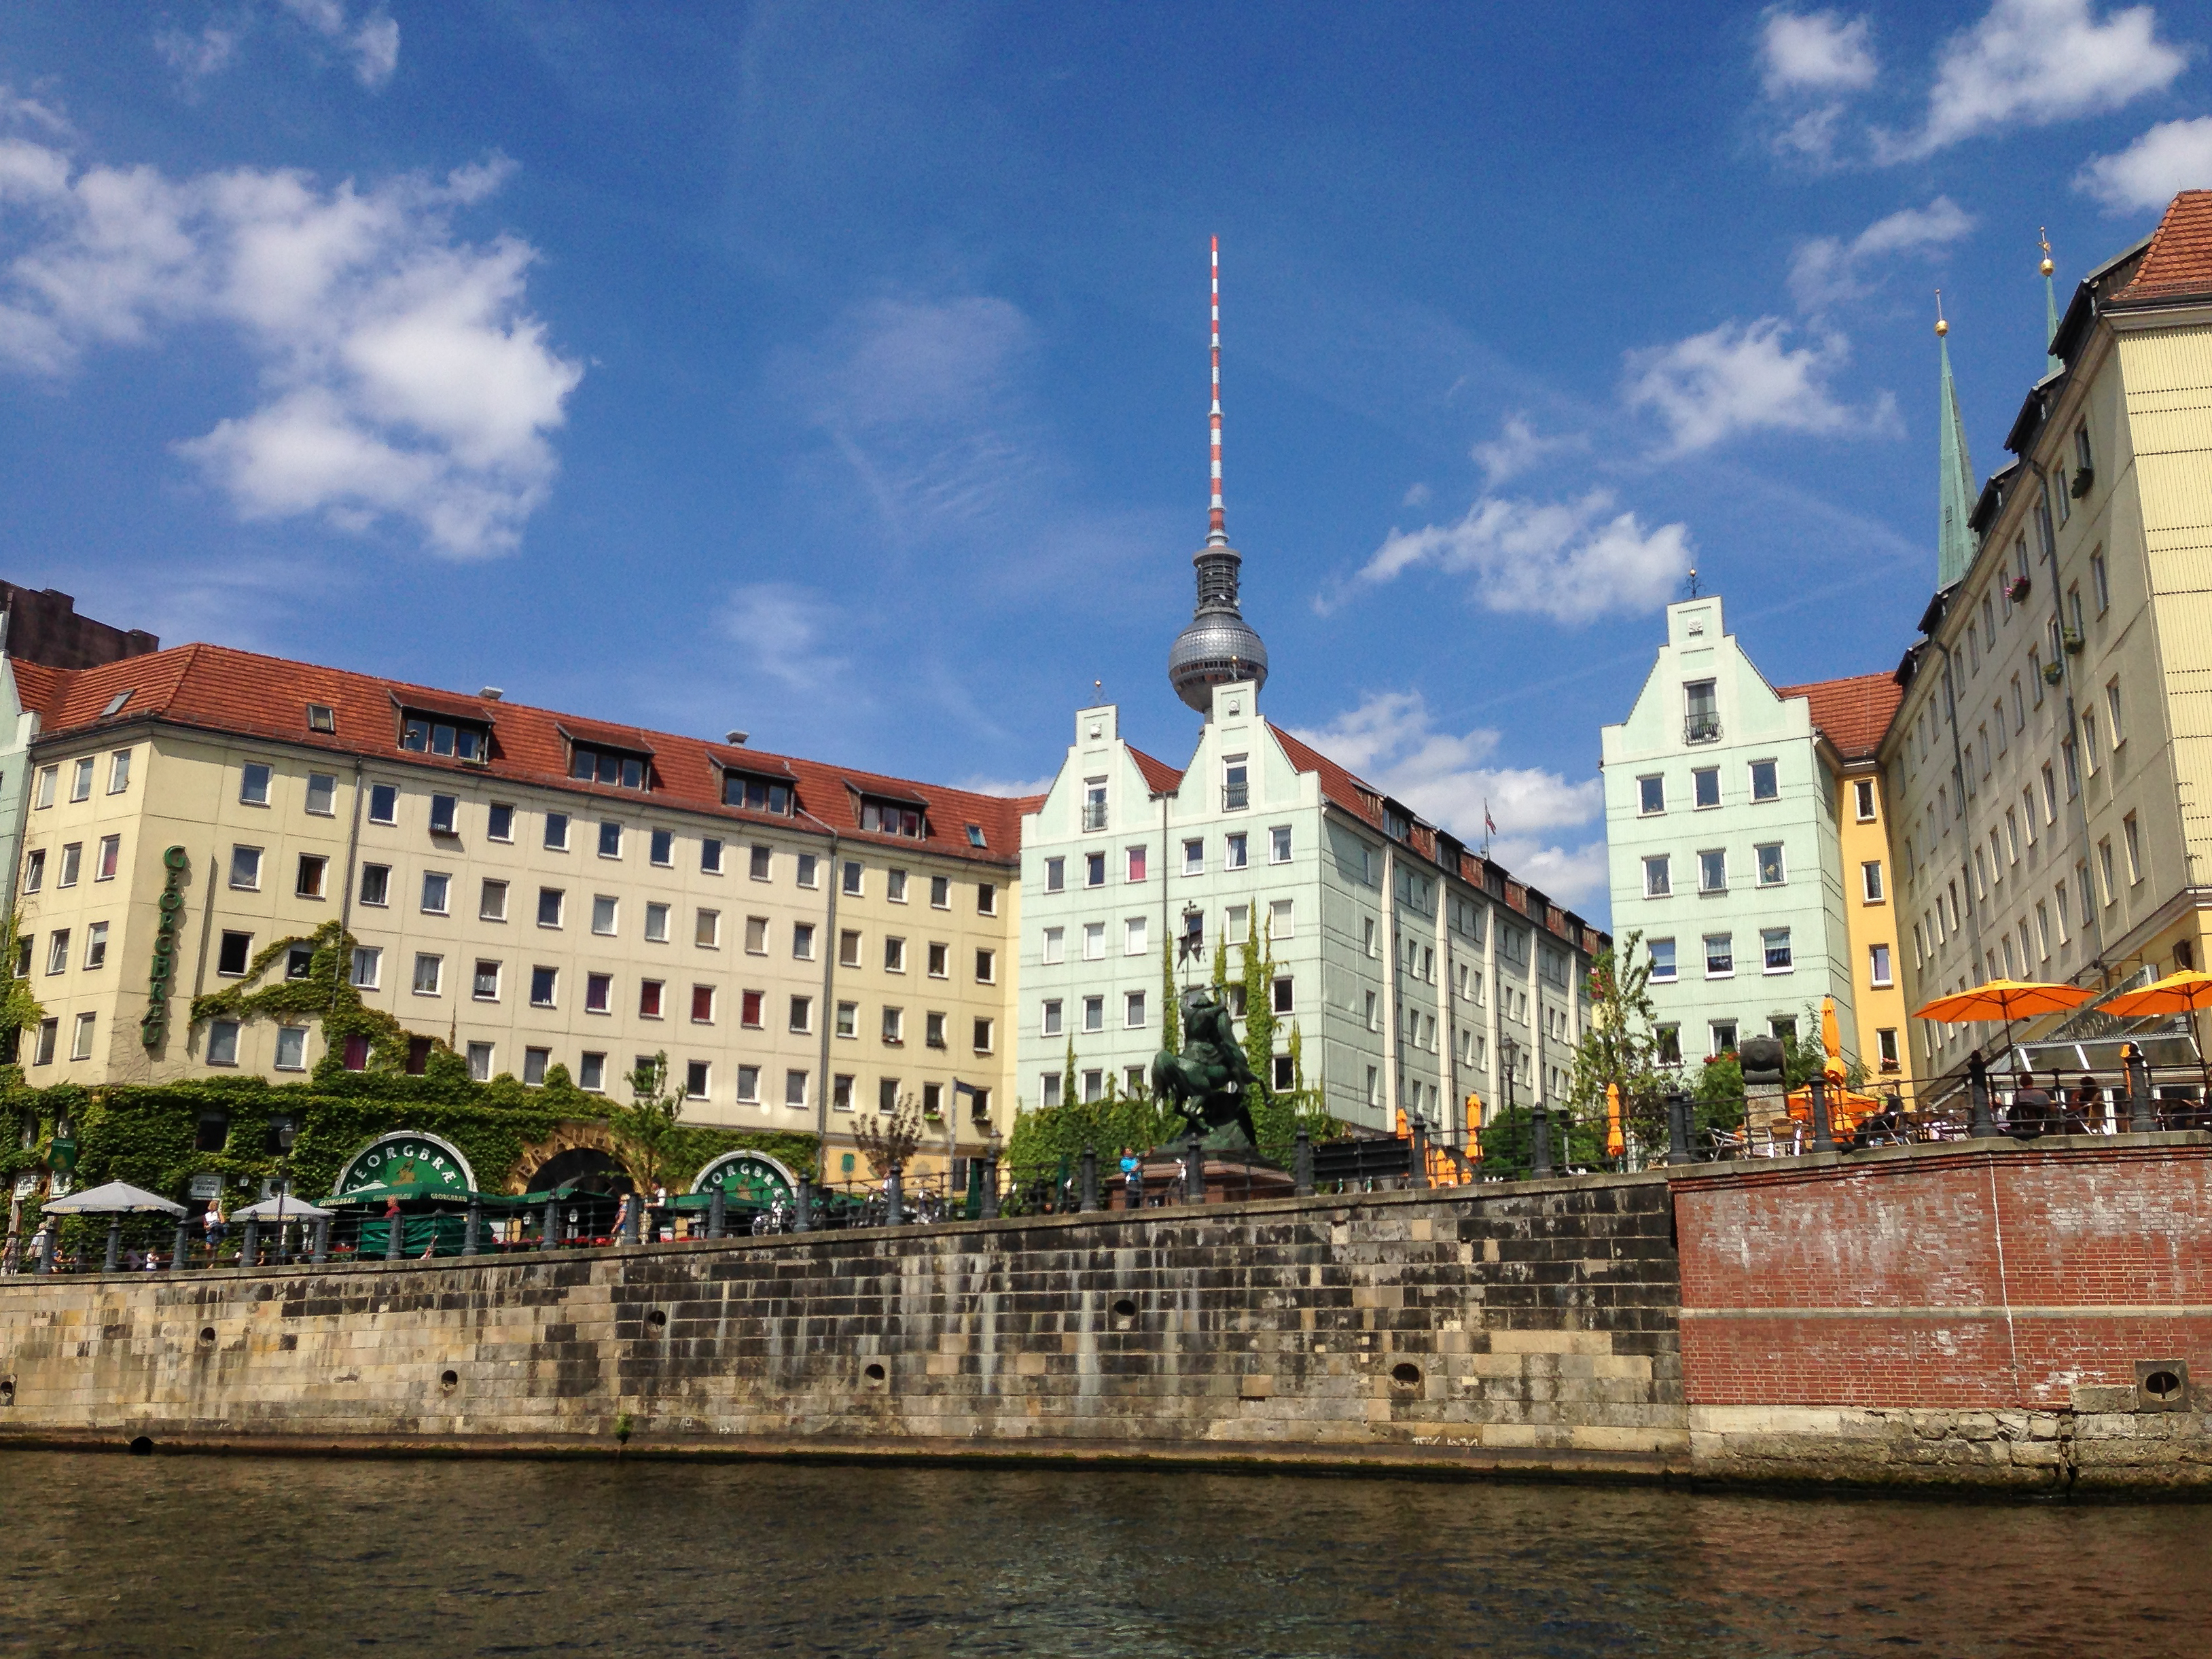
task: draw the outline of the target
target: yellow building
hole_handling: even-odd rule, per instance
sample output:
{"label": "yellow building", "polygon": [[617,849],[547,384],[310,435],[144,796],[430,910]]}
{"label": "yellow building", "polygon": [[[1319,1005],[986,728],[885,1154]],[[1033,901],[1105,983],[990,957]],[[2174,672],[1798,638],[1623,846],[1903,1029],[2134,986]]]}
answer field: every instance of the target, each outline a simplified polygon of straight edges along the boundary
{"label": "yellow building", "polygon": [[[2178,196],[2153,237],[2088,274],[2054,332],[2046,371],[2030,391],[2006,441],[2014,459],[1989,477],[1952,548],[1954,503],[1971,485],[1961,441],[1946,443],[1946,554],[1919,643],[1900,669],[1906,693],[1881,751],[1897,810],[1899,896],[1913,937],[1905,978],[1911,1005],[2000,976],[2069,980],[2098,988],[2205,962],[2206,856],[2212,854],[2212,709],[2203,692],[2212,669],[2212,191]],[[1998,1035],[1993,1027],[1927,1025],[1914,1033],[1916,1052],[1929,1073],[1948,1072]],[[2069,1042],[2045,1052],[2028,1042],[2023,1057],[2040,1065],[2112,1064],[2116,1055]]]}
{"label": "yellow building", "polygon": [[1832,778],[1848,959],[1851,972],[1850,1029],[1842,1033],[1846,1052],[1864,1062],[1873,1085],[1909,1082],[1911,1076],[1904,989],[1898,962],[1896,911],[1892,895],[1894,872],[1888,838],[1889,816],[1878,758],[1879,745],[1901,698],[1895,676],[1881,672],[1784,688],[1777,696],[1807,698],[1820,745],[1820,759]]}
{"label": "yellow building", "polygon": [[[698,1123],[848,1132],[851,1118],[913,1097],[941,1146],[948,1121],[972,1144],[988,1124],[1010,1129],[1021,804],[769,753],[547,711],[198,644],[56,677],[33,747],[17,906],[18,963],[47,1013],[22,1053],[31,1084],[138,1082],[252,1073],[281,1082],[331,1063],[423,1070],[437,1042],[449,1044],[479,1079],[506,1073],[533,1085],[559,1065],[584,1089],[626,1099],[630,1069],[663,1051]],[[372,1015],[331,1044],[310,941],[331,925],[349,939],[335,1000]],[[234,1006],[195,1021],[193,1000],[228,988]]]}

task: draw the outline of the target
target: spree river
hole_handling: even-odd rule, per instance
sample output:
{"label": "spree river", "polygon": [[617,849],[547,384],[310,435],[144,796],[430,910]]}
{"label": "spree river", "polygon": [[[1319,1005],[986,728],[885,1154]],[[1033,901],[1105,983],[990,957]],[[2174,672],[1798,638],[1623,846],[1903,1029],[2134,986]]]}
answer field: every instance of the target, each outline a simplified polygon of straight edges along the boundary
{"label": "spree river", "polygon": [[1696,1495],[1638,1488],[1139,1473],[799,1465],[316,1461],[0,1453],[9,1528],[0,1560],[0,1653],[137,1655],[774,1655],[1403,1656],[1466,1652],[1504,1656],[2058,1655],[2088,1659],[2212,1652],[2212,1506],[2039,1504]]}

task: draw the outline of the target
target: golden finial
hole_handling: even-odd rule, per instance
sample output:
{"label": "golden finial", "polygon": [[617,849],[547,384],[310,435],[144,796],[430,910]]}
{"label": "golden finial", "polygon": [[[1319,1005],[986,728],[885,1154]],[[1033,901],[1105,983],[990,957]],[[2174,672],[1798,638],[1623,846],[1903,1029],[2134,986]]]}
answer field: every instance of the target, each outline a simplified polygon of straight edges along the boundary
{"label": "golden finial", "polygon": [[2040,273],[2047,278],[2052,275],[2055,268],[2051,255],[2051,246],[2047,239],[2047,228],[2039,227],[2039,243],[2043,255],[2039,267]]}
{"label": "golden finial", "polygon": [[1941,289],[1936,291],[1938,316],[1935,326],[1935,332],[1939,337],[1948,335],[1948,325],[1942,315],[1941,302]]}

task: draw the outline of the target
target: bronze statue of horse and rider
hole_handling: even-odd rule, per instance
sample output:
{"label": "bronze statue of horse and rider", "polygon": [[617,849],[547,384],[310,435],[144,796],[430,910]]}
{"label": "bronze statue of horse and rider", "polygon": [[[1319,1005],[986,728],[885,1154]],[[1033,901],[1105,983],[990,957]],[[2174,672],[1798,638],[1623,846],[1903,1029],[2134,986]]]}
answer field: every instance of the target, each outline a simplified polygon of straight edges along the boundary
{"label": "bronze statue of horse and rider", "polygon": [[1259,1091],[1228,1011],[1204,988],[1186,989],[1182,997],[1183,1048],[1180,1055],[1162,1049],[1155,1057],[1151,1072],[1151,1088],[1155,1099],[1173,1104],[1196,1133],[1208,1133],[1210,1145],[1235,1147],[1237,1140],[1223,1131],[1241,1130],[1244,1147],[1256,1147],[1257,1139],[1249,1105]]}

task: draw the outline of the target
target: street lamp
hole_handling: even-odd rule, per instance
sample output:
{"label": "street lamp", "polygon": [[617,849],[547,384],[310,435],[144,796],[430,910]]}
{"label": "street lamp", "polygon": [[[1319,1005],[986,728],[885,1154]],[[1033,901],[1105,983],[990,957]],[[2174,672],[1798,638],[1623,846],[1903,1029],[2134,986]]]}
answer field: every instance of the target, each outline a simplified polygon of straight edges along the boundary
{"label": "street lamp", "polygon": [[289,1117],[280,1121],[276,1134],[280,1157],[278,1183],[278,1204],[276,1219],[278,1260],[281,1265],[288,1259],[284,1231],[284,1209],[289,1190],[289,1159],[295,1142],[297,1132],[295,1123]]}

